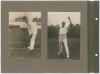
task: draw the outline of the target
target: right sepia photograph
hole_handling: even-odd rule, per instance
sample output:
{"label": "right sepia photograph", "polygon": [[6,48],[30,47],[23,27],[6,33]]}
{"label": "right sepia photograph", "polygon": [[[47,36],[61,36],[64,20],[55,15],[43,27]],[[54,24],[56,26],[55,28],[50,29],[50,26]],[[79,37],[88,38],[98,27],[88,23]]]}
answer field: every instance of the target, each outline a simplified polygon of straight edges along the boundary
{"label": "right sepia photograph", "polygon": [[69,59],[80,60],[80,32],[81,20],[81,16],[80,18],[81,13],[79,12],[48,12],[48,36],[47,35],[48,39],[48,49],[47,51],[48,55],[48,59]]}

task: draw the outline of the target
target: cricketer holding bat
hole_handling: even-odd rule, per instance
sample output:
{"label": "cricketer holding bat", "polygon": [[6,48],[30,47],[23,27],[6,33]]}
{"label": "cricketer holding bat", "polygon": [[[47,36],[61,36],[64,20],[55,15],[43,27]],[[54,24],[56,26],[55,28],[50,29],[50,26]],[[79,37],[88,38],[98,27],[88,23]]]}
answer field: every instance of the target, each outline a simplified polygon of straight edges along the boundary
{"label": "cricketer holding bat", "polygon": [[66,58],[69,58],[69,51],[67,41],[67,35],[66,37],[68,30],[68,29],[65,25],[67,24],[63,21],[59,30],[59,50],[58,54],[62,53],[63,52],[62,49],[62,44],[64,44],[64,46],[66,53]]}
{"label": "cricketer holding bat", "polygon": [[33,50],[35,45],[35,41],[37,34],[37,19],[35,19],[35,21],[34,19],[32,23],[32,20],[28,20],[27,24],[28,26],[28,31],[31,38],[30,39],[30,44],[27,48],[30,50]]}

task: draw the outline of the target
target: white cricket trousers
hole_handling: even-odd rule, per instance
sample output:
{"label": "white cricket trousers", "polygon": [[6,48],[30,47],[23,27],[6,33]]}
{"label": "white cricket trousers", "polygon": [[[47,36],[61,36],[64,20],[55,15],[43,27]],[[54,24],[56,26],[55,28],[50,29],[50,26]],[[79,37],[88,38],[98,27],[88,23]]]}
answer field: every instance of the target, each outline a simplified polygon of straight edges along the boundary
{"label": "white cricket trousers", "polygon": [[36,35],[32,35],[31,39],[30,40],[30,44],[29,48],[32,49],[34,49],[35,43]]}
{"label": "white cricket trousers", "polygon": [[60,36],[59,39],[59,44],[60,52],[62,52],[62,43],[63,43],[65,48],[66,54],[69,54],[68,43],[67,45],[67,40],[66,36]]}
{"label": "white cricket trousers", "polygon": [[[30,49],[34,49],[35,43],[35,41],[37,33],[34,33],[34,31],[33,31],[30,29],[28,29],[29,35],[31,36],[32,35],[31,40],[30,38],[30,43],[29,47]],[[33,32],[33,33],[32,33],[32,32]]]}

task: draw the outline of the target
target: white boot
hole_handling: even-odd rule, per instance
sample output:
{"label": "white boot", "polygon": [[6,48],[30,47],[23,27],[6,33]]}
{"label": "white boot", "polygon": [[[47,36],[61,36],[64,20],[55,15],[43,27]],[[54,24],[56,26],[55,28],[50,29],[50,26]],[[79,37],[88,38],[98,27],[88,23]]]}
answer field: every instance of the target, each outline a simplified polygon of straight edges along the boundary
{"label": "white boot", "polygon": [[66,57],[69,59],[69,55],[68,53]]}
{"label": "white boot", "polygon": [[26,47],[30,50],[34,50],[34,48],[28,47]]}
{"label": "white boot", "polygon": [[69,51],[67,51],[66,54],[66,58],[69,58]]}
{"label": "white boot", "polygon": [[58,55],[62,53],[60,52],[57,53]]}

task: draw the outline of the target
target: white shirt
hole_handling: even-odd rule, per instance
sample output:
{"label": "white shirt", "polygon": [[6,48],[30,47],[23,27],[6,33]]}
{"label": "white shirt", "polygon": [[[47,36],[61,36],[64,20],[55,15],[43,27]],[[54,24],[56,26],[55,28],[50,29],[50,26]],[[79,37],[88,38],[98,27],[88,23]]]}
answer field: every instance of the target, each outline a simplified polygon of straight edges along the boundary
{"label": "white shirt", "polygon": [[36,22],[32,22],[31,25],[31,31],[33,35],[36,35],[37,33],[37,23]]}
{"label": "white shirt", "polygon": [[68,30],[67,27],[61,27],[59,31],[59,35],[66,35]]}

